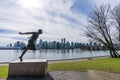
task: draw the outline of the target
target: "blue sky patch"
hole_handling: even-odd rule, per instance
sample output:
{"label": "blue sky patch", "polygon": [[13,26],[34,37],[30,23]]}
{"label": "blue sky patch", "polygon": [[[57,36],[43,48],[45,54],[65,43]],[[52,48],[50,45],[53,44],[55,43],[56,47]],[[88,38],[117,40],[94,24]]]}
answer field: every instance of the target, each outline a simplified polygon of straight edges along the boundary
{"label": "blue sky patch", "polygon": [[17,31],[8,29],[0,29],[0,34],[12,34],[19,33]]}
{"label": "blue sky patch", "polygon": [[71,10],[74,12],[79,13],[77,14],[81,13],[84,14],[89,15],[90,12],[93,7],[93,4],[89,1],[91,0],[75,0],[75,3],[71,6]]}

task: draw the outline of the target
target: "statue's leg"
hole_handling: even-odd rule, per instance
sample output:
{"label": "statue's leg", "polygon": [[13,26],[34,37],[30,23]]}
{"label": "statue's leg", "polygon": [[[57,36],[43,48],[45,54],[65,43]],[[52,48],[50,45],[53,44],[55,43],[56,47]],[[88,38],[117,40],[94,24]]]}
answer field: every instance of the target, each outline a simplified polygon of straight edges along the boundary
{"label": "statue's leg", "polygon": [[23,61],[22,58],[28,49],[27,48],[25,49],[24,50],[19,58],[20,58],[20,61]]}

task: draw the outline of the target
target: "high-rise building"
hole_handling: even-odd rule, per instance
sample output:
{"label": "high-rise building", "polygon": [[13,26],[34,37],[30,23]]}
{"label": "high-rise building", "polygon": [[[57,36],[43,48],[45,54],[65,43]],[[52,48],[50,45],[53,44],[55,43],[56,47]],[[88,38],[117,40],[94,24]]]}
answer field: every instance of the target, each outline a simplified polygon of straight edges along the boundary
{"label": "high-rise building", "polygon": [[70,45],[69,41],[67,41],[66,46],[67,49],[70,49]]}
{"label": "high-rise building", "polygon": [[15,43],[14,44],[14,48],[22,48],[26,46],[25,43],[18,41]]}
{"label": "high-rise building", "polygon": [[38,44],[38,48],[41,49],[42,49],[43,43],[42,39],[41,38]]}
{"label": "high-rise building", "polygon": [[66,41],[65,37],[64,39],[63,37],[63,49],[65,49]]}

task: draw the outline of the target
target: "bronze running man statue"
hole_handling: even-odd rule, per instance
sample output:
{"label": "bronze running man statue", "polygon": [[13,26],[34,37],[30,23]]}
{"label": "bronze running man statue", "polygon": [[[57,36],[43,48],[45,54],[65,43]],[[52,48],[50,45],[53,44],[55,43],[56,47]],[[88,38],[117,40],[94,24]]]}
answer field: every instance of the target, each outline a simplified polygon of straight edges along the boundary
{"label": "bronze running man statue", "polygon": [[40,29],[39,28],[38,32],[26,32],[24,33],[20,32],[18,33],[22,35],[25,34],[32,34],[32,35],[28,41],[28,42],[27,46],[21,49],[22,51],[23,49],[23,51],[20,57],[19,57],[21,62],[22,61],[24,60],[22,58],[23,56],[26,52],[28,50],[36,50],[35,44],[37,39],[38,38],[41,33],[42,35],[42,30]]}

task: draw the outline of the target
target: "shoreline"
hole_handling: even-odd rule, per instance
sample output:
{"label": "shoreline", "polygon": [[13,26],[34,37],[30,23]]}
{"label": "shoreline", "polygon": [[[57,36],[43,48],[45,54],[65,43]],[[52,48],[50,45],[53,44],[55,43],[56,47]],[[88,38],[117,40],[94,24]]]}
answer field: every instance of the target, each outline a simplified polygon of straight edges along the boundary
{"label": "shoreline", "polygon": [[[48,64],[61,62],[70,62],[74,61],[72,62],[77,61],[84,61],[96,59],[103,58],[107,58],[111,57],[107,55],[105,56],[100,56],[90,57],[78,58],[69,59],[65,59],[53,60],[48,60]],[[5,66],[9,65],[10,62],[0,62],[0,66]]]}
{"label": "shoreline", "polygon": [[99,56],[91,57],[79,58],[67,59],[55,60],[48,60],[49,63],[53,63],[62,62],[66,62],[79,61],[84,61],[96,59],[103,58],[109,58],[111,56],[106,55],[108,56]]}

